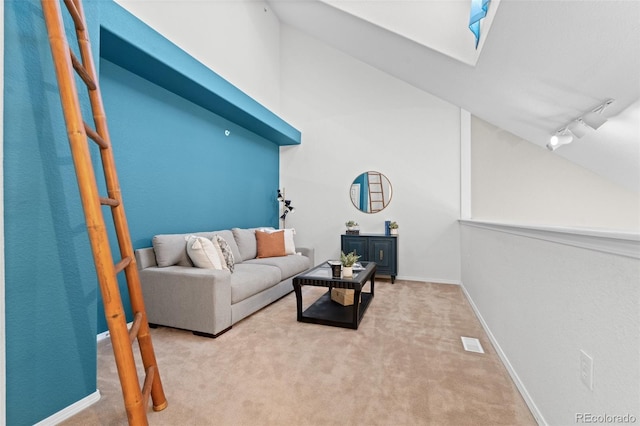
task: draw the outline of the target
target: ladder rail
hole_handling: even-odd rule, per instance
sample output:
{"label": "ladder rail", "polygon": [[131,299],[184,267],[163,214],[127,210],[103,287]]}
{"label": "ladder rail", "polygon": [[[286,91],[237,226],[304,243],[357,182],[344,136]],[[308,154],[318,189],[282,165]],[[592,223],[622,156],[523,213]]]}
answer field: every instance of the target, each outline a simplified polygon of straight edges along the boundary
{"label": "ladder rail", "polygon": [[[89,96],[92,107],[94,121],[97,133],[110,149],[101,149],[100,151],[108,194],[110,198],[117,200],[119,204],[111,209],[120,251],[121,259],[130,259],[124,268],[131,306],[136,316],[141,316],[139,328],[136,333],[145,371],[149,371],[150,367],[157,373],[157,363],[150,334],[136,260],[125,212],[111,141],[108,130],[106,115],[99,86],[89,39],[85,25],[83,25],[84,31],[77,30],[77,34],[83,34],[78,38],[83,63],[92,79],[96,83],[93,89],[88,82]],[[159,411],[167,407],[167,403],[159,374],[155,374],[149,387],[153,402],[154,410]],[[73,0],[76,8],[84,23],[84,13],[81,0]],[[143,397],[145,392],[143,388]]]}
{"label": "ladder rail", "polygon": [[[145,371],[152,365],[157,369],[157,364],[150,334],[137,266],[121,193],[110,136],[108,130],[107,121],[94,63],[89,40],[85,24],[82,29],[76,29],[78,37],[82,61],[88,73],[96,84],[94,89],[89,91],[89,95],[96,132],[111,149],[99,149],[109,198],[117,200],[119,204],[111,209],[120,251],[121,259],[130,258],[131,262],[124,268],[131,306],[134,314],[141,313],[143,318],[137,335]],[[159,374],[155,374],[156,380],[152,380],[151,391],[154,410],[159,411],[166,407],[166,402]],[[80,0],[73,0],[76,9],[84,24],[84,11]],[[72,0],[64,0],[68,3]]]}
{"label": "ladder rail", "polygon": [[[377,172],[367,172],[367,177],[369,196],[369,213],[375,213],[380,211],[386,207],[384,196],[384,189],[382,181],[382,177],[381,173]],[[372,194],[380,194],[379,197],[377,195],[375,200]],[[376,179],[372,181],[371,177],[375,177]],[[383,204],[380,206],[378,205]]]}
{"label": "ladder rail", "polygon": [[77,0],[64,0],[75,24],[82,61],[86,74],[82,79],[88,87],[97,133],[106,144],[100,150],[109,196],[118,202],[110,207],[112,211],[122,257],[129,260],[123,263],[133,309],[142,319],[137,326],[138,341],[146,373],[152,373],[145,380],[145,389],[141,390],[136,368],[131,341],[116,275],[120,266],[114,264],[105,223],[94,169],[89,150],[87,136],[73,71],[80,73],[78,61],[74,61],[68,44],[60,7],[59,0],[41,0],[61,99],[63,112],[92,252],[105,310],[105,315],[109,329],[129,423],[135,425],[147,425],[146,404],[150,392],[154,403],[154,409],[158,411],[166,408],[167,404],[157,367],[144,307],[137,268],[127,225],[118,182],[98,84],[93,88],[88,82],[97,82],[81,1]]}

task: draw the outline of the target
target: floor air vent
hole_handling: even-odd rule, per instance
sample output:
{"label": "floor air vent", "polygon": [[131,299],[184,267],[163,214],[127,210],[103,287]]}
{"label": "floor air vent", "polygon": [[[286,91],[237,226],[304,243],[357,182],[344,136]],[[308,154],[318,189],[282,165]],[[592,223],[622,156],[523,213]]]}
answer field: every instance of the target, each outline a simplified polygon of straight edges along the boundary
{"label": "floor air vent", "polygon": [[484,351],[481,344],[477,338],[463,337],[461,337],[464,349],[469,352],[484,353]]}

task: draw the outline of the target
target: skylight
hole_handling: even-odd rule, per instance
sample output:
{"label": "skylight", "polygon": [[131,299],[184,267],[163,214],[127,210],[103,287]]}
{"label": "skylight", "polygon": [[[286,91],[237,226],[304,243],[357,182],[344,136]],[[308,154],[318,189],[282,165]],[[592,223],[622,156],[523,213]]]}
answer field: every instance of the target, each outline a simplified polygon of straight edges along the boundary
{"label": "skylight", "polygon": [[475,36],[469,29],[469,20],[471,4],[470,0],[371,0],[355,1],[333,0],[321,0],[322,2],[342,11],[362,19],[440,53],[469,65],[475,65],[480,55],[484,43],[487,39],[492,22],[501,0],[492,0],[489,5],[486,17],[481,23],[481,36],[477,51]]}

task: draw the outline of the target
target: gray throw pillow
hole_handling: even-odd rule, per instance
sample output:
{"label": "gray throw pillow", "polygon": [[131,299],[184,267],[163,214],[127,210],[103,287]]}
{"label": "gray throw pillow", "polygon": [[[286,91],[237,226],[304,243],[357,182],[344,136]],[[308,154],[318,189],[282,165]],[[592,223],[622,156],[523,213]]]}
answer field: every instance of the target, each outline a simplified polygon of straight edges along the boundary
{"label": "gray throw pillow", "polygon": [[224,260],[231,273],[233,273],[235,264],[234,255],[232,250],[228,242],[224,238],[219,235],[215,235],[214,238],[218,243],[222,252]]}
{"label": "gray throw pillow", "polygon": [[257,254],[257,244],[255,234],[255,230],[251,229],[232,228],[233,235],[239,250],[241,256],[241,260],[243,261],[256,258]]}

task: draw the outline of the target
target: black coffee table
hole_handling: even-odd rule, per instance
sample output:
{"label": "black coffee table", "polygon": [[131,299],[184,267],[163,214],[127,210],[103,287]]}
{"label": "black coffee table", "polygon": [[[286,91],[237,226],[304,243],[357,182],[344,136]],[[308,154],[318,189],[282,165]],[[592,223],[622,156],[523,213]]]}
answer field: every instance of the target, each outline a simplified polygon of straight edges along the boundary
{"label": "black coffee table", "polygon": [[[352,278],[332,278],[332,271],[327,262],[323,263],[293,278],[293,284],[297,305],[297,321],[302,322],[333,326],[353,329],[357,329],[364,314],[374,296],[374,290],[376,266],[375,262],[360,262],[363,268],[362,270],[354,271]],[[327,287],[328,291],[324,294],[303,312],[302,293],[301,288],[305,285]],[[344,306],[332,300],[330,296],[332,288],[354,289],[354,303],[350,306]],[[361,292],[367,281],[370,280],[370,292]]]}

